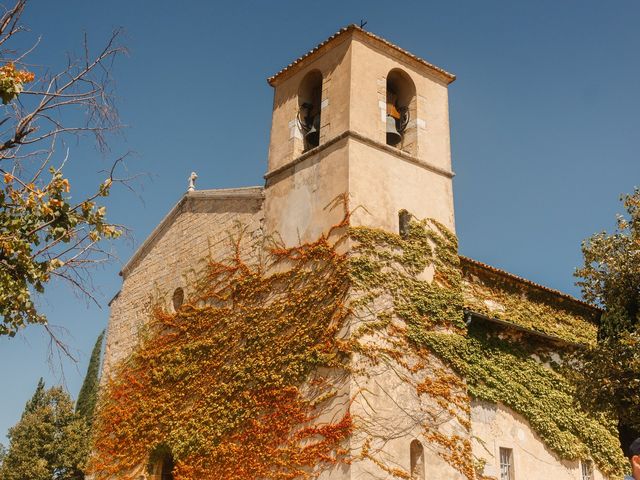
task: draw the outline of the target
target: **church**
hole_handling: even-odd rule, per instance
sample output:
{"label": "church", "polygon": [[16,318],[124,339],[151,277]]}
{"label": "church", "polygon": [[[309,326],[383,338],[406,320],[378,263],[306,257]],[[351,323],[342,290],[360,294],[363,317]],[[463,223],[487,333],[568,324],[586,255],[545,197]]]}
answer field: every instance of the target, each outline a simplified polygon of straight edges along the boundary
{"label": "church", "polygon": [[591,417],[576,405],[569,373],[571,353],[595,342],[600,309],[575,298],[457,253],[447,93],[456,76],[355,25],[345,27],[268,79],[275,92],[265,186],[201,191],[191,187],[121,269],[122,288],[112,301],[90,471],[93,479],[340,480],[408,479],[593,480],[620,478],[625,467],[613,419]]}

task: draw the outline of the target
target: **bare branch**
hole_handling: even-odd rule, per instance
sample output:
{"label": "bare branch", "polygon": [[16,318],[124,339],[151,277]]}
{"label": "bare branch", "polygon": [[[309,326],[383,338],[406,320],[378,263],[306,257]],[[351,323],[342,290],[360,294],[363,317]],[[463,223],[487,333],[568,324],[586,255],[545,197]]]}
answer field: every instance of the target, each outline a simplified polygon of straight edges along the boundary
{"label": "bare branch", "polygon": [[58,335],[56,335],[51,326],[44,324],[43,327],[48,335],[51,343],[51,345],[55,346],[55,350],[50,347],[50,352],[57,351],[61,352],[67,357],[74,362],[77,362],[77,358],[72,354],[70,349],[68,345],[60,339]]}
{"label": "bare branch", "polygon": [[[116,258],[105,246],[104,239],[115,238],[126,229],[121,226],[108,222],[100,198],[108,195],[112,185],[117,183],[133,190],[128,183],[134,176],[121,178],[115,173],[127,155],[115,159],[107,170],[108,178],[99,180],[94,193],[77,198],[71,194],[71,183],[63,174],[63,168],[72,155],[68,139],[83,140],[88,137],[103,154],[107,153],[109,136],[121,128],[112,96],[111,72],[116,58],[126,51],[119,43],[121,31],[116,29],[97,52],[91,53],[88,35],[84,35],[80,56],[67,56],[61,69],[28,64],[29,58],[43,39],[39,36],[27,47],[18,52],[3,48],[0,52],[0,73],[4,81],[0,96],[4,105],[0,123],[0,184],[3,188],[0,197],[0,280],[4,279],[7,288],[0,306],[0,332],[13,335],[26,324],[47,322],[30,301],[31,295],[42,293],[52,277],[68,283],[82,296],[99,306],[91,276],[91,268]],[[28,0],[16,0],[12,7],[0,11],[0,46],[8,46],[13,35],[25,30],[19,23]],[[46,327],[53,347],[72,359],[69,351],[51,329]]]}
{"label": "bare branch", "polygon": [[23,29],[17,25],[26,5],[26,0],[18,0],[15,5],[4,13],[0,19],[0,47],[14,35]]}

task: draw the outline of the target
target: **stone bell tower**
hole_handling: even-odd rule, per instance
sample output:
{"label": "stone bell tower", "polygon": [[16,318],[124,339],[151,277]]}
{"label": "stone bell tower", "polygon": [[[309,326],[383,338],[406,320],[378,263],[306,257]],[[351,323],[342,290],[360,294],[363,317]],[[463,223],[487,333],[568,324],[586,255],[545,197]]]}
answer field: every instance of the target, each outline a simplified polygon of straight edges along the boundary
{"label": "stone bell tower", "polygon": [[275,88],[265,196],[266,232],[278,234],[288,246],[316,238],[341,219],[342,211],[326,208],[339,195],[347,193],[353,213],[352,223],[396,231],[399,227],[399,211],[406,210],[419,218],[434,218],[454,231],[454,218],[448,106],[448,85],[455,79],[453,75],[354,25],[349,25],[267,80]]}

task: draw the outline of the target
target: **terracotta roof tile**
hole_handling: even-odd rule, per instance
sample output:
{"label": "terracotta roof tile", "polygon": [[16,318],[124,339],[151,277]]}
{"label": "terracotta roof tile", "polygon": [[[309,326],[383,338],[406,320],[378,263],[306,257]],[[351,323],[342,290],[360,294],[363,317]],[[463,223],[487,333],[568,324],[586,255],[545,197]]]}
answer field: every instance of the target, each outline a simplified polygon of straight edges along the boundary
{"label": "terracotta roof tile", "polygon": [[268,83],[273,86],[275,80],[280,76],[313,54],[332,41],[349,31],[359,31],[370,38],[382,43],[387,46],[395,50],[408,56],[414,60],[428,67],[447,79],[447,83],[453,82],[456,78],[454,74],[450,73],[443,69],[434,65],[390,42],[385,39],[365,30],[357,25],[351,24],[343,28],[291,63],[272,76],[267,79]]}

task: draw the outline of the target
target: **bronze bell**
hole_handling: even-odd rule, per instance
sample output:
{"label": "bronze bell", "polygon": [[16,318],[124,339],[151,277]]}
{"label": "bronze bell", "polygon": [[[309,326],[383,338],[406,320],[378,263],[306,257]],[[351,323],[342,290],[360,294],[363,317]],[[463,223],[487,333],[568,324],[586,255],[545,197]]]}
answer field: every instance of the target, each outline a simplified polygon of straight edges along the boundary
{"label": "bronze bell", "polygon": [[398,132],[396,119],[392,116],[388,114],[386,118],[386,143],[393,146],[397,145],[402,139],[402,135]]}
{"label": "bronze bell", "polygon": [[309,130],[305,135],[305,140],[310,147],[314,147],[319,145],[319,139],[320,119],[320,115],[318,112],[314,117],[311,123],[311,126]]}

